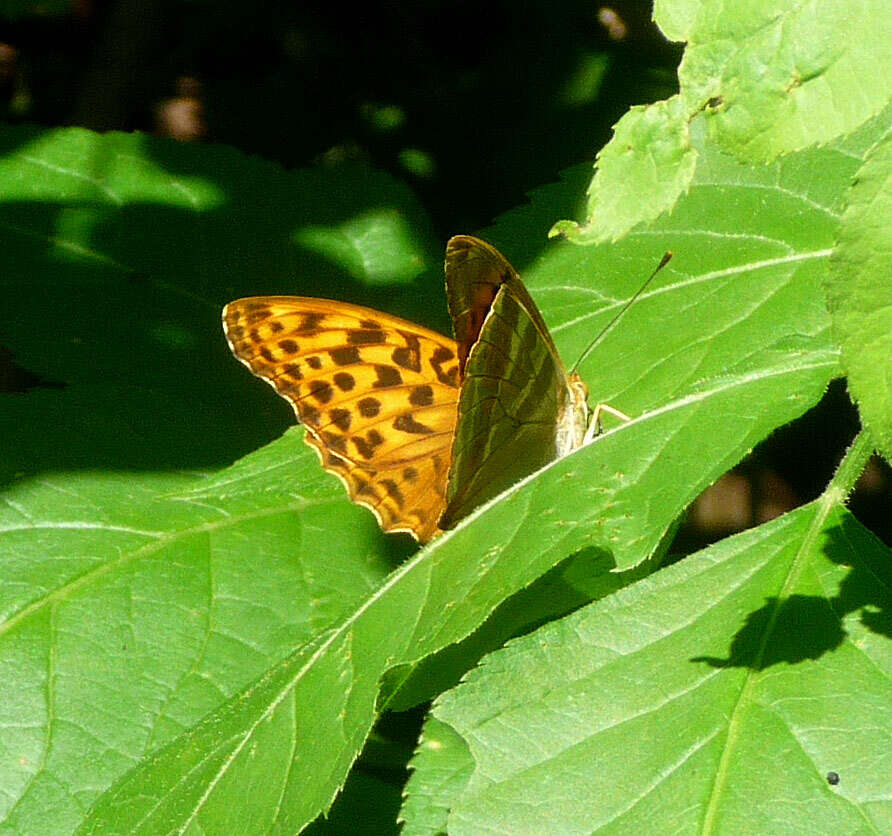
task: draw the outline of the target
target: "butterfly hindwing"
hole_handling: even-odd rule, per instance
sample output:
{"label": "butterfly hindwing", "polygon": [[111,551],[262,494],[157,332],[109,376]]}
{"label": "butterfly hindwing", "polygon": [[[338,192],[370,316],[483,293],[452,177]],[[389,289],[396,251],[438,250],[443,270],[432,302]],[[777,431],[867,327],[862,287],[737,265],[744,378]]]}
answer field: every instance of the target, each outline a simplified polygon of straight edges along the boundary
{"label": "butterfly hindwing", "polygon": [[229,303],[223,313],[224,329],[233,353],[258,376],[267,381],[290,402],[307,430],[306,441],[319,452],[323,466],[344,481],[352,500],[373,510],[385,531],[409,531],[423,542],[438,533],[437,520],[445,504],[446,480],[455,428],[459,384],[456,345],[452,340],[404,320],[363,307],[307,297],[254,297]]}
{"label": "butterfly hindwing", "polygon": [[[451,263],[460,263],[460,269],[450,271],[450,254],[455,255],[452,241],[447,252],[447,289],[451,309],[458,312],[456,335],[464,339],[474,338],[467,349],[447,493],[447,507],[440,519],[441,528],[448,528],[478,506],[557,457],[556,429],[573,400],[565,371],[537,309],[511,266],[490,246],[476,255],[462,236],[459,254]],[[497,276],[503,277],[486,309],[482,304]],[[483,316],[477,327],[473,323]]]}

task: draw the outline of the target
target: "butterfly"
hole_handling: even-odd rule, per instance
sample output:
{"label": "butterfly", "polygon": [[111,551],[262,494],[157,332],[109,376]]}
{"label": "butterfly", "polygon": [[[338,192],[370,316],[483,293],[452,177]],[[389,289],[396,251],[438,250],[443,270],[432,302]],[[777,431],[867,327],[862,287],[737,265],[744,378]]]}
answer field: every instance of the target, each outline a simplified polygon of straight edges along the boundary
{"label": "butterfly", "polygon": [[223,310],[223,328],[233,355],[290,402],[306,430],[305,441],[317,451],[323,467],[343,481],[352,501],[371,509],[384,531],[407,531],[424,544],[527,475],[583,445],[593,426],[586,385],[576,373],[567,373],[540,312],[513,267],[494,247],[476,237],[459,235],[447,242],[445,265],[447,297],[455,334],[454,340],[406,320],[357,305],[312,297],[264,296],[231,301]]}

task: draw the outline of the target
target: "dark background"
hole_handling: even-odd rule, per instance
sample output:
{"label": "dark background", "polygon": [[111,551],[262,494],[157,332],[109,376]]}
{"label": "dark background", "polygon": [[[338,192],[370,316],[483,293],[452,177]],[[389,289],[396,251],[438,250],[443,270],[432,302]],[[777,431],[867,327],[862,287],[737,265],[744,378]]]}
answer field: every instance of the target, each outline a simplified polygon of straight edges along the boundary
{"label": "dark background", "polygon": [[[588,3],[439,2],[346,4],[257,2],[248,4],[138,0],[17,3],[0,0],[0,116],[6,121],[149,132],[186,141],[225,143],[293,168],[361,160],[409,183],[427,209],[439,238],[482,229],[498,215],[524,202],[528,191],[558,179],[562,169],[593,159],[610,137],[611,127],[630,106],[665,98],[677,91],[676,71],[683,45],[667,43],[650,19],[651,3],[621,1],[609,7]],[[817,409],[775,434],[696,503],[680,531],[673,550],[683,552],[772,517],[820,494],[859,424],[842,383],[836,383]],[[852,498],[851,509],[887,543],[892,543],[892,485],[886,465],[875,459]],[[4,352],[0,345],[0,391],[26,391],[33,383],[26,370],[2,371]]]}

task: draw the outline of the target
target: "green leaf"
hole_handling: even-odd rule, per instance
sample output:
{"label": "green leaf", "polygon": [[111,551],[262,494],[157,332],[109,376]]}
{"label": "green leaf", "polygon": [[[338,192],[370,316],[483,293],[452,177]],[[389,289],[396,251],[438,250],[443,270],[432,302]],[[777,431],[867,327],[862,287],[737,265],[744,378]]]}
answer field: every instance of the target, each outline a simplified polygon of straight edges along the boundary
{"label": "green leaf", "polygon": [[[689,185],[696,165],[697,153],[690,145],[688,122],[683,117],[684,104],[678,96],[650,106],[631,108],[615,127],[613,140],[597,155],[598,176],[593,179],[589,188],[589,223],[580,228],[573,221],[561,221],[553,227],[551,235],[564,234],[571,240],[585,240],[589,238],[615,240],[637,223],[651,221],[673,206]],[[650,196],[642,207],[639,197],[643,194]]]}
{"label": "green leaf", "polygon": [[[582,370],[594,396],[634,416],[580,451],[529,477],[395,570],[407,541],[380,536],[370,513],[353,505],[300,442],[300,429],[215,476],[75,472],[19,480],[4,494],[0,588],[4,595],[0,648],[7,680],[21,683],[2,743],[19,756],[4,781],[4,816],[21,830],[38,821],[57,832],[201,827],[214,832],[297,830],[328,808],[360,750],[381,706],[405,680],[404,703],[427,696],[410,679],[422,661],[471,636],[513,596],[580,552],[598,575],[576,587],[591,597],[610,587],[599,575],[639,565],[660,546],[684,506],[759,441],[815,403],[839,367],[820,288],[844,193],[865,149],[805,151],[765,169],[746,167],[712,151],[702,154],[695,185],[671,216],[609,248],[545,243],[543,218],[579,197],[572,178],[500,220],[492,236],[522,271],[569,366],[670,247],[677,257],[588,358]],[[107,140],[73,130],[43,136],[65,174],[37,201],[24,196],[0,209],[18,264],[30,265],[43,282],[31,287],[32,320],[60,294],[72,296],[71,311],[115,310],[121,321],[108,339],[107,316],[67,317],[63,306],[52,307],[44,334],[64,335],[77,326],[91,347],[64,357],[15,324],[17,355],[64,371],[72,389],[82,377],[98,392],[114,392],[128,368],[139,389],[141,374],[197,411],[205,376],[218,391],[220,449],[246,443],[226,422],[229,411],[245,424],[258,421],[254,406],[277,401],[260,383],[254,401],[239,392],[237,363],[223,351],[217,312],[192,327],[196,359],[139,343],[154,359],[134,357],[127,329],[141,333],[147,310],[178,320],[188,294],[158,291],[154,309],[130,304],[130,283],[110,279],[107,258],[128,231],[119,218],[170,198],[169,174],[157,181],[138,163],[127,201],[106,211],[104,225],[120,235],[100,236],[93,193],[110,187],[84,161]],[[232,231],[216,238],[202,293],[225,297],[252,235],[269,221],[279,237],[279,253],[319,267],[319,255],[292,244],[300,225],[258,209],[249,228],[245,198],[200,214],[192,229],[199,243],[203,225]],[[144,242],[172,239],[174,264],[191,259],[181,226],[190,213],[153,211],[132,229],[136,252],[163,256]],[[52,195],[69,243],[58,249],[48,228],[37,234],[33,218]],[[217,149],[229,182],[258,182],[258,162]],[[326,173],[288,174],[269,166],[264,184],[282,203],[294,180],[328,182]],[[257,277],[257,266],[237,292],[292,292],[291,276]],[[194,150],[171,144],[149,144],[170,170],[188,171]],[[211,195],[220,182],[209,164],[190,180],[189,194]],[[488,647],[485,640],[460,652],[441,688]],[[145,413],[119,413],[143,433],[160,419],[147,397]],[[329,274],[343,278],[344,255],[324,236],[312,239],[340,266]],[[412,239],[390,236],[407,260],[418,253]],[[379,306],[398,313],[409,297],[380,296]],[[47,448],[60,447],[59,434],[37,426]],[[377,292],[356,284],[359,301],[374,304]],[[300,276],[309,293],[320,273]],[[433,316],[429,292],[416,303]],[[61,165],[68,142],[74,144],[67,169]],[[502,642],[505,629],[492,629],[491,641]],[[338,223],[361,214],[341,209]],[[354,264],[378,262],[372,251]],[[28,287],[21,265],[14,281]]]}
{"label": "green leaf", "polygon": [[665,36],[671,41],[680,42],[689,40],[698,13],[703,5],[703,0],[654,0],[653,9],[653,18]]}
{"label": "green leaf", "polygon": [[[410,833],[549,832],[648,832],[797,833],[803,825],[797,811],[808,810],[808,826],[816,832],[887,832],[892,819],[887,787],[892,768],[888,732],[892,725],[892,647],[888,614],[892,601],[892,555],[829,495],[773,522],[730,539],[510,644],[484,660],[462,685],[438,699],[415,760],[403,813]],[[839,773],[839,786],[828,785],[827,773]],[[429,738],[446,741],[442,749],[424,744]]]}
{"label": "green leaf", "polygon": [[[66,474],[25,481],[7,492],[0,506],[0,546],[2,553],[0,652],[4,669],[3,709],[2,749],[10,754],[2,775],[4,801],[0,814],[7,827],[24,831],[72,832],[98,793],[150,752],[194,726],[203,715],[253,681],[351,605],[364,600],[393,564],[380,549],[381,538],[370,515],[342,502],[333,480],[318,468],[315,455],[300,442],[301,432],[293,432],[213,480],[180,475]],[[352,535],[339,542],[317,536],[332,502]],[[308,554],[318,557],[319,564],[307,565]]]}
{"label": "green leaf", "polygon": [[885,108],[892,96],[892,78],[889,74],[865,72],[867,67],[887,67],[892,59],[892,41],[887,37],[892,25],[892,8],[883,0],[856,2],[824,0],[807,4],[759,0],[743,4],[705,3],[700,8],[678,76],[691,113],[714,97],[722,101],[705,112],[711,136],[729,152],[749,159],[768,161],[780,154],[831,141],[850,132]]}
{"label": "green leaf", "polygon": [[405,801],[400,817],[404,824],[401,832],[407,836],[444,833],[453,799],[459,798],[473,773],[473,762],[466,741],[449,726],[430,714],[411,765],[414,771],[407,785]]}
{"label": "green leaf", "polygon": [[[769,162],[783,154],[837,141],[887,109],[892,96],[892,75],[867,69],[892,64],[892,7],[883,0],[798,2],[762,0],[731,4],[715,0],[694,4],[686,0],[665,0],[655,5],[655,19],[671,39],[688,41],[679,72],[680,95],[627,113],[617,124],[613,140],[599,152],[596,174],[589,189],[589,202],[581,227],[564,220],[553,231],[585,243],[611,240],[673,206],[692,182],[697,155],[702,147],[695,137],[705,134],[716,147],[744,161]],[[888,115],[878,117],[883,131],[890,120]]]}
{"label": "green leaf", "polygon": [[199,468],[222,465],[278,435],[290,421],[291,411],[231,360],[220,325],[221,306],[237,296],[268,292],[326,295],[376,305],[388,300],[396,311],[422,320],[430,311],[420,294],[404,293],[427,268],[438,293],[442,285],[442,249],[430,237],[428,221],[405,186],[359,165],[292,172],[225,147],[193,146],[116,133],[99,135],[77,130],[0,129],[0,246],[4,254],[4,303],[0,310],[0,332],[17,365],[40,378],[27,397],[4,395],[0,419],[0,483],[12,475],[73,468]]}
{"label": "green leaf", "polygon": [[889,279],[892,268],[892,236],[888,222],[892,214],[892,133],[888,135],[869,153],[852,186],[842,220],[838,243],[831,258],[826,283],[829,306],[834,326],[834,334],[841,347],[850,391],[859,407],[863,422],[888,460],[892,461],[892,379],[889,374],[892,351],[892,284]]}

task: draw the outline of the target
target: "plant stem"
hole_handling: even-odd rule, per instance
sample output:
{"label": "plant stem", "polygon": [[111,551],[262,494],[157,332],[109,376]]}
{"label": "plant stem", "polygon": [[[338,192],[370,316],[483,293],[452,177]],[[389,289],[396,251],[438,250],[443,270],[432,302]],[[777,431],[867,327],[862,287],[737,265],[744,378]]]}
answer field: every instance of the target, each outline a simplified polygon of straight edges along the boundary
{"label": "plant stem", "polygon": [[856,482],[874,451],[874,445],[869,433],[866,429],[862,429],[855,438],[843,457],[825,492],[837,494],[839,501],[844,503],[853,489]]}

